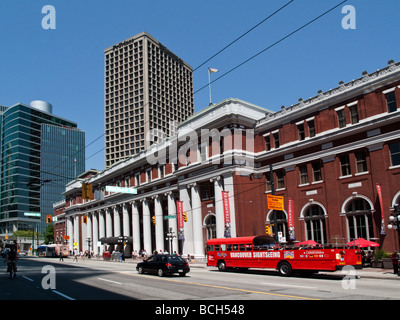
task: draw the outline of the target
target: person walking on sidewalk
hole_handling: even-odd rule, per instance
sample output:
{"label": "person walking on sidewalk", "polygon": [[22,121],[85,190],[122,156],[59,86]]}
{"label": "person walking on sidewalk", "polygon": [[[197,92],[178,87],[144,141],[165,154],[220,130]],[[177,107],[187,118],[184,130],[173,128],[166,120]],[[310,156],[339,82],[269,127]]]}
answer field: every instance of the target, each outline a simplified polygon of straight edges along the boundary
{"label": "person walking on sidewalk", "polygon": [[394,274],[399,274],[399,257],[397,251],[396,252],[395,250],[391,256],[392,263],[393,267]]}

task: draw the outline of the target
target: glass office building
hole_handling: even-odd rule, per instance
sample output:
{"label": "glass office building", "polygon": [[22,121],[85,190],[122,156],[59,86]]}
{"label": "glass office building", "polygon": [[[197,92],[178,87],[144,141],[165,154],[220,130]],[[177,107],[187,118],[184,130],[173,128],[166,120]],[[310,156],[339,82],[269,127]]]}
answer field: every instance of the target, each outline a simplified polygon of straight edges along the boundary
{"label": "glass office building", "polygon": [[66,184],[85,171],[85,133],[77,128],[77,123],[52,115],[52,107],[49,103],[41,101],[33,101],[30,106],[19,103],[9,108],[0,108],[0,134],[1,160],[0,177],[1,181],[0,200],[0,235],[10,235],[17,230],[27,230],[36,228],[43,234],[47,226],[46,215],[53,215],[53,203],[63,199],[62,193],[65,189]]}

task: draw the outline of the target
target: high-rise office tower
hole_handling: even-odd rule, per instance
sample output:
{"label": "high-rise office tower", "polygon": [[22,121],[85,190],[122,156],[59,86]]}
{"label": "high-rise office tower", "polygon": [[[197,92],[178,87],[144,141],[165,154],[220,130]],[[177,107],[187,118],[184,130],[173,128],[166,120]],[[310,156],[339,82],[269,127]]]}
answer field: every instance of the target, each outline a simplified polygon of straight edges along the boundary
{"label": "high-rise office tower", "polygon": [[140,33],[105,50],[105,166],[109,167],[114,163],[148,148],[157,139],[148,139],[147,133],[156,131],[163,133],[165,137],[172,136],[170,129],[174,127],[173,123],[180,123],[193,114],[194,108],[192,67],[147,33]]}
{"label": "high-rise office tower", "polygon": [[66,184],[80,174],[85,171],[85,133],[77,128],[77,123],[52,115],[52,105],[43,101],[32,101],[29,106],[19,103],[10,107],[0,107],[0,144],[1,150],[0,165],[0,235],[12,235],[14,231],[36,229],[43,234],[46,227],[46,216],[53,214],[53,203],[62,200]]}

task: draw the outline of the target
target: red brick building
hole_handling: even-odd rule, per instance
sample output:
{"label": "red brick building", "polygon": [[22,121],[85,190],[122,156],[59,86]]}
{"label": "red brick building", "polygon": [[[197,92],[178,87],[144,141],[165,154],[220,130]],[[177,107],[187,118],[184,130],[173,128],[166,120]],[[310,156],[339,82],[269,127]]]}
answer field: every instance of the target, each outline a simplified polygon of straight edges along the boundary
{"label": "red brick building", "polygon": [[[57,221],[73,241],[79,242],[82,249],[88,248],[85,239],[91,239],[91,250],[97,252],[114,248],[116,238],[125,237],[126,251],[171,250],[171,244],[167,239],[167,233],[172,232],[178,237],[172,239],[172,250],[202,258],[206,240],[215,237],[265,234],[265,226],[273,222],[273,213],[267,206],[266,196],[273,193],[284,198],[284,210],[277,212],[277,226],[281,241],[289,242],[313,239],[322,244],[343,244],[360,237],[377,241],[387,251],[399,250],[397,232],[388,228],[389,217],[393,212],[394,205],[400,202],[400,97],[400,64],[389,61],[388,66],[371,74],[364,72],[360,78],[347,83],[340,82],[338,87],[327,92],[319,92],[316,96],[274,112],[237,99],[228,99],[206,108],[179,124],[176,135],[158,141],[147,150],[84,180],[92,185],[95,196],[93,200],[81,200],[79,194],[82,181],[74,181],[67,186],[65,208]],[[107,192],[107,186],[134,187],[138,194]],[[179,221],[181,203],[187,218],[186,222]],[[382,199],[378,197],[377,184],[382,192]],[[87,223],[82,225],[82,216],[87,216]],[[229,214],[224,210],[229,203]]]}

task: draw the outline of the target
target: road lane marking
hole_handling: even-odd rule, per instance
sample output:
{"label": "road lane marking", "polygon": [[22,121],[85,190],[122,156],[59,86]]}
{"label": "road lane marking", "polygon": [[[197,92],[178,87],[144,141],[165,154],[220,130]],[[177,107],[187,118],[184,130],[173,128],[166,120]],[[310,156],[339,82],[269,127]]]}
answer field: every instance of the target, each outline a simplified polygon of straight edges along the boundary
{"label": "road lane marking", "polygon": [[100,280],[113,283],[117,284],[122,285],[122,283],[106,279],[102,278],[98,278],[96,279]]}
{"label": "road lane marking", "polygon": [[280,286],[289,287],[298,288],[313,289],[317,289],[317,287],[303,286],[295,285],[275,283],[262,282],[261,284],[264,284],[274,286]]}
{"label": "road lane marking", "polygon": [[53,290],[51,291],[69,300],[75,300],[75,299],[64,294],[56,290]]}
{"label": "road lane marking", "polygon": [[236,291],[250,293],[260,294],[290,298],[300,299],[305,300],[321,300],[317,298],[313,298],[298,296],[289,295],[273,293],[261,291],[256,291],[245,289],[221,286],[205,284],[179,280],[162,278],[158,277],[159,278],[144,275],[142,274],[136,274],[120,272],[120,273],[127,274],[132,276],[141,277],[145,277],[157,280],[161,280],[192,285],[207,287]]}
{"label": "road lane marking", "polygon": [[34,282],[34,280],[28,277],[24,276],[21,276],[27,280],[32,281],[30,282]]}

